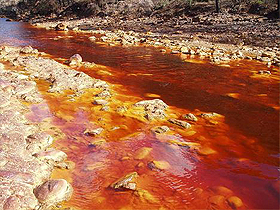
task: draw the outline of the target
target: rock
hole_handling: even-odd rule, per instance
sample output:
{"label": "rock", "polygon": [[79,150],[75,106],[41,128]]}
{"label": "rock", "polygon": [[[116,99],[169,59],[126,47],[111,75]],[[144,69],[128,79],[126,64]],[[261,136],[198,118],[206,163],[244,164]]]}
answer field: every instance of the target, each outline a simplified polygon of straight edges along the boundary
{"label": "rock", "polygon": [[71,186],[66,180],[62,179],[58,179],[56,180],[51,180],[47,181],[41,185],[34,189],[34,193],[39,202],[47,206],[52,206],[60,202],[64,201],[69,200],[72,194],[73,190]]}
{"label": "rock", "polygon": [[48,147],[53,143],[53,138],[49,135],[46,133],[37,133],[35,134],[29,135],[26,139],[27,145],[26,149],[32,153],[33,154],[46,149]]}
{"label": "rock", "polygon": [[68,31],[68,30],[67,26],[62,23],[58,23],[55,28],[56,31]]}
{"label": "rock", "polygon": [[109,111],[110,109],[110,107],[108,106],[102,106],[100,109],[100,111]]}
{"label": "rock", "polygon": [[165,170],[170,168],[170,164],[168,162],[164,161],[152,161],[148,163],[148,167],[152,170],[154,169],[159,170]]}
{"label": "rock", "polygon": [[103,91],[95,95],[97,97],[106,98],[110,98],[112,96],[109,90],[103,90]]}
{"label": "rock", "polygon": [[225,197],[221,195],[217,195],[209,197],[209,199],[208,199],[211,204],[215,204],[215,205],[219,206],[223,204],[225,200]]}
{"label": "rock", "polygon": [[218,114],[213,112],[211,113],[202,113],[200,116],[205,119],[213,118],[218,116]]}
{"label": "rock", "polygon": [[20,51],[21,53],[28,54],[38,54],[38,50],[36,49],[34,49],[30,46],[25,46],[27,47],[23,47]]}
{"label": "rock", "polygon": [[177,50],[173,50],[172,49],[171,54],[178,54],[181,53]]}
{"label": "rock", "polygon": [[92,141],[90,145],[97,146],[98,146],[102,145],[106,143],[106,140],[104,139],[100,139]]}
{"label": "rock", "polygon": [[203,147],[198,150],[198,154],[205,156],[210,155],[217,153],[217,152],[209,147]]}
{"label": "rock", "polygon": [[126,110],[128,110],[126,106],[119,106],[118,108],[117,106],[116,112],[123,113],[128,111]]}
{"label": "rock", "polygon": [[158,203],[159,203],[159,200],[151,194],[146,190],[140,189],[139,189],[133,193],[137,196],[138,196],[143,203],[148,202],[153,204]]}
{"label": "rock", "polygon": [[136,190],[137,186],[136,184],[136,180],[134,180],[138,177],[138,173],[137,172],[133,172],[131,173],[130,173],[122,177],[110,185],[111,188],[116,189],[125,189]]}
{"label": "rock", "polygon": [[180,53],[187,54],[189,53],[189,48],[187,47],[182,47],[180,51],[182,52]]}
{"label": "rock", "polygon": [[190,113],[188,114],[186,114],[182,116],[182,118],[190,121],[196,122],[198,120],[196,116],[194,114]]}
{"label": "rock", "polygon": [[90,41],[95,41],[96,39],[96,37],[95,36],[91,36],[90,38],[89,36]]}
{"label": "rock", "polygon": [[212,187],[211,190],[215,193],[221,195],[227,196],[233,194],[233,192],[229,189],[227,187],[221,186],[214,186],[216,187]]}
{"label": "rock", "polygon": [[197,149],[201,146],[199,145],[201,144],[193,142],[189,142],[181,141],[173,139],[169,139],[171,140],[168,140],[168,143],[177,145],[183,147],[191,148],[193,149]]}
{"label": "rock", "polygon": [[82,59],[81,55],[77,54],[74,54],[74,55],[70,57],[69,61],[69,65],[72,66],[76,66],[82,63]]}
{"label": "rock", "polygon": [[20,201],[18,197],[14,196],[11,196],[7,198],[3,206],[3,210],[12,210],[21,209]]}
{"label": "rock", "polygon": [[146,100],[138,102],[135,104],[133,104],[137,107],[144,107],[145,115],[145,117],[149,120],[151,120],[155,118],[163,118],[165,117],[165,113],[164,112],[168,107],[169,106],[162,101],[163,100],[158,99],[154,99],[152,100]]}
{"label": "rock", "polygon": [[257,74],[264,75],[271,75],[271,72],[267,70],[261,70],[257,72],[259,73]]}
{"label": "rock", "polygon": [[67,155],[63,152],[62,151],[51,148],[50,148],[45,151],[40,152],[33,155],[35,157],[43,161],[45,161],[51,163],[56,163],[63,162],[67,157]]}
{"label": "rock", "polygon": [[104,106],[108,104],[109,102],[105,100],[101,99],[96,99],[98,100],[94,100],[93,104],[96,105],[100,105]]}
{"label": "rock", "polygon": [[169,122],[176,125],[186,129],[190,128],[192,126],[187,122],[175,119],[169,119],[168,122]]}
{"label": "rock", "polygon": [[168,132],[170,130],[168,126],[156,126],[158,127],[155,127],[152,129],[152,133],[156,134],[160,134]]}
{"label": "rock", "polygon": [[148,147],[144,147],[136,151],[135,159],[137,160],[141,160],[146,158],[150,153],[152,150],[153,149]]}
{"label": "rock", "polygon": [[228,198],[227,201],[230,206],[234,209],[241,208],[239,207],[243,206],[243,202],[242,201],[239,197],[235,196],[232,196]]}
{"label": "rock", "polygon": [[93,130],[86,129],[84,132],[84,134],[89,135],[96,136],[101,134],[104,129],[102,128],[98,128],[96,129],[91,129]]}

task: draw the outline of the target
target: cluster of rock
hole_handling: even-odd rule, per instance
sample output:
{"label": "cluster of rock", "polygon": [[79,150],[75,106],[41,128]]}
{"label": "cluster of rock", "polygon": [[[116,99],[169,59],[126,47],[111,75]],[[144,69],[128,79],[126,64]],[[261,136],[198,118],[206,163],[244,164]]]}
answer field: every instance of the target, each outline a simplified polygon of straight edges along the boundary
{"label": "cluster of rock", "polygon": [[[237,45],[228,44],[233,42],[225,42],[221,41],[221,43],[228,43],[226,44],[218,44],[217,41],[207,39],[199,38],[200,35],[190,35],[177,31],[173,32],[172,34],[168,34],[159,32],[147,32],[147,33],[132,31],[133,27],[128,30],[96,30],[96,25],[93,25],[92,21],[98,24],[103,25],[112,20],[108,19],[104,20],[96,18],[98,19],[89,19],[73,21],[67,21],[57,24],[56,22],[44,23],[40,26],[57,29],[58,25],[63,30],[69,30],[81,31],[85,30],[93,34],[103,34],[98,40],[94,36],[90,37],[90,41],[99,41],[108,43],[111,45],[119,44],[124,46],[147,45],[163,48],[162,53],[169,49],[172,54],[180,54],[196,55],[202,58],[209,58],[213,63],[217,64],[226,63],[232,60],[243,59],[257,60],[263,62],[269,67],[272,65],[280,66],[279,42],[272,46],[265,44],[258,46],[251,45],[245,46],[244,42],[234,43]],[[228,17],[226,21],[231,21],[234,27],[242,27],[237,24],[241,21],[243,25],[243,21],[251,19],[240,16],[236,17],[226,16]],[[246,27],[249,27],[247,23],[240,31],[244,31],[241,34],[247,33]],[[216,18],[211,16],[206,19],[209,19],[217,22]],[[223,21],[223,14],[218,17],[218,20]],[[276,25],[272,31],[279,31],[279,25],[278,30]],[[200,21],[204,20],[206,17],[196,18]],[[269,25],[270,23],[263,21],[261,21]],[[251,37],[248,35],[242,35],[245,37]],[[259,18],[252,18],[259,21]],[[192,22],[190,27],[194,27]],[[276,32],[276,33],[274,37],[278,37]],[[222,21],[219,25],[223,25]],[[215,26],[218,27],[224,28],[221,26]],[[211,38],[213,35],[209,35]]]}
{"label": "cluster of rock", "polygon": [[[8,210],[23,209],[49,209],[49,207],[70,198],[72,191],[71,185],[64,180],[49,180],[52,171],[55,165],[64,161],[67,154],[57,150],[47,148],[53,143],[53,138],[42,130],[37,124],[33,124],[23,116],[30,110],[27,106],[22,103],[24,100],[28,102],[35,103],[42,102],[43,100],[36,87],[36,83],[32,81],[29,77],[21,73],[8,70],[3,70],[4,66],[1,63],[0,68],[0,209]],[[1,53],[1,60],[3,57],[3,47]]]}
{"label": "cluster of rock", "polygon": [[[37,50],[32,51],[30,46],[28,51],[23,53],[35,54],[27,56],[22,55],[25,48],[2,47],[0,50],[0,59],[2,59],[11,62],[15,66],[24,67],[25,72],[29,74],[33,78],[42,79],[47,81],[51,83],[51,87],[48,92],[61,92],[68,89],[75,91],[80,91],[86,88],[101,88],[105,89],[109,86],[106,82],[96,79],[92,78],[84,73],[76,71],[70,68],[51,59],[37,56],[38,52]],[[70,59],[70,64],[75,65],[83,62],[77,57],[79,56],[75,56]]]}

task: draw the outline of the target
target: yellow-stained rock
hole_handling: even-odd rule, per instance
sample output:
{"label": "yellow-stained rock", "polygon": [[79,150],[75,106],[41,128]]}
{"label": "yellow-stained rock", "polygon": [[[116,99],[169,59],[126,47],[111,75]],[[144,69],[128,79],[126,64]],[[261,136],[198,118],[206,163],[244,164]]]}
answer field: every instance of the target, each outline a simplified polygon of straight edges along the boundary
{"label": "yellow-stained rock", "polygon": [[214,204],[219,206],[219,205],[223,204],[224,200],[225,202],[225,197],[221,195],[214,195],[216,196],[212,196],[208,199],[211,204]]}
{"label": "yellow-stained rock", "polygon": [[227,201],[230,206],[234,209],[241,208],[239,207],[243,206],[243,202],[242,201],[239,197],[235,196],[232,196],[228,198]]}
{"label": "yellow-stained rock", "polygon": [[192,136],[196,134],[196,131],[190,131],[183,133],[187,136]]}
{"label": "yellow-stained rock", "polygon": [[212,191],[217,194],[227,196],[233,194],[232,190],[229,189],[223,186],[216,186],[210,189],[212,190]]}
{"label": "yellow-stained rock", "polygon": [[138,173],[137,172],[133,172],[131,173],[130,173],[122,177],[110,185],[110,187],[114,189],[125,188],[127,189],[136,190],[136,178],[138,177]]}
{"label": "yellow-stained rock", "polygon": [[135,191],[135,195],[138,196],[139,196],[140,200],[143,202],[148,202],[153,204],[155,203],[159,203],[159,200],[151,194],[146,190],[141,189],[137,189],[139,190]]}
{"label": "yellow-stained rock", "polygon": [[211,155],[217,153],[217,152],[209,147],[203,147],[199,149],[198,152],[200,155]]}
{"label": "yellow-stained rock", "polygon": [[106,141],[105,139],[96,139],[98,140],[91,141],[91,145],[99,146],[107,142]]}
{"label": "yellow-stained rock", "polygon": [[145,158],[149,155],[152,150],[153,149],[148,147],[144,147],[136,151],[135,159],[140,160],[144,159]]}
{"label": "yellow-stained rock", "polygon": [[168,143],[174,144],[179,146],[186,147],[195,148],[197,148],[201,145],[199,143],[191,142],[182,142],[178,140],[170,139],[172,140],[168,140]]}
{"label": "yellow-stained rock", "polygon": [[164,161],[152,161],[149,163],[149,167],[152,169],[154,168],[158,169],[163,170],[170,168],[170,164],[168,162]]}

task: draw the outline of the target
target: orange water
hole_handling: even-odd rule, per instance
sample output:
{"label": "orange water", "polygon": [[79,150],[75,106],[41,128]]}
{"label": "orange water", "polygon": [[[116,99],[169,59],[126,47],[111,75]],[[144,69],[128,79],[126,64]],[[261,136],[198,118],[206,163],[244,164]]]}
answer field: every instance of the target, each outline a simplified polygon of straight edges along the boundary
{"label": "orange water", "polygon": [[[63,205],[83,209],[182,209],[229,208],[226,202],[220,205],[209,204],[209,196],[217,195],[209,189],[215,186],[224,186],[232,190],[234,195],[242,199],[244,209],[278,209],[279,205],[279,134],[279,69],[271,67],[272,77],[254,77],[256,71],[267,68],[263,64],[253,61],[238,61],[231,63],[230,67],[219,67],[197,58],[192,63],[189,57],[184,63],[179,56],[160,53],[158,49],[150,47],[110,47],[93,43],[88,40],[89,35],[50,31],[34,28],[26,24],[8,23],[2,21],[0,31],[1,42],[17,45],[30,45],[50,54],[56,59],[69,57],[75,53],[80,53],[84,60],[107,66],[106,68],[87,69],[81,68],[76,70],[83,71],[93,77],[102,79],[114,85],[115,99],[130,105],[144,99],[151,99],[147,94],[155,94],[170,106],[171,110],[178,115],[188,113],[215,112],[224,116],[216,126],[200,119],[193,129],[196,133],[192,135],[167,123],[162,123],[174,128],[177,135],[158,138],[149,131],[155,125],[112,112],[104,113],[92,104],[94,93],[89,91],[76,102],[69,102],[67,95],[56,95],[47,93],[48,83],[38,80],[39,88],[46,100],[46,104],[33,105],[29,118],[39,122],[48,119],[66,135],[58,137],[54,146],[66,152],[69,160],[75,162],[75,169],[70,171],[57,170],[52,177],[69,179],[74,187],[74,193],[71,200]],[[148,191],[152,199],[142,199],[132,191],[114,191],[108,187],[120,177],[134,171],[138,172],[137,187]],[[218,152],[214,155],[202,156],[187,148],[171,145],[165,142],[171,139],[195,142],[204,146],[208,146]],[[159,171],[151,170],[147,163],[152,160],[165,161],[171,166],[167,169]],[[106,130],[98,137],[85,136],[83,132],[87,127],[102,127]],[[135,159],[135,152],[143,147],[153,148],[151,152],[143,161]],[[90,143],[102,139],[107,141],[100,146],[94,146]],[[199,188],[204,189],[202,194],[197,193]],[[3,35],[10,28],[11,33]]]}

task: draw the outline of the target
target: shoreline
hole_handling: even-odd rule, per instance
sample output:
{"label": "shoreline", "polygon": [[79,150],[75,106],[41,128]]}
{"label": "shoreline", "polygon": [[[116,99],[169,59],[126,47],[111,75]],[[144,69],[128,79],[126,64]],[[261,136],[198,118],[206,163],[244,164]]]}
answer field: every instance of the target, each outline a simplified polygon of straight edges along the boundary
{"label": "shoreline", "polygon": [[[127,46],[152,46],[158,48],[163,53],[169,53],[179,55],[184,59],[187,55],[198,56],[203,59],[208,59],[211,63],[219,65],[228,63],[235,60],[242,59],[254,60],[259,61],[267,65],[268,69],[272,66],[280,67],[280,47],[278,43],[274,47],[264,46],[253,46],[245,45],[241,38],[240,44],[221,43],[210,41],[215,39],[216,34],[206,34],[204,37],[195,33],[181,31],[173,27],[171,32],[164,32],[164,28],[157,30],[160,32],[156,32],[144,30],[139,26],[135,26],[133,30],[122,30],[121,23],[114,29],[106,27],[113,20],[103,20],[99,18],[89,18],[85,19],[36,23],[38,21],[33,21],[33,26],[50,30],[64,31],[67,32],[68,30],[80,33],[86,33],[91,34],[90,41],[104,43],[110,46],[118,45]],[[280,24],[275,27],[280,29]],[[258,16],[254,18],[258,21]]]}

